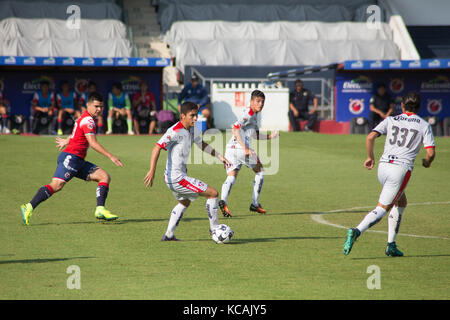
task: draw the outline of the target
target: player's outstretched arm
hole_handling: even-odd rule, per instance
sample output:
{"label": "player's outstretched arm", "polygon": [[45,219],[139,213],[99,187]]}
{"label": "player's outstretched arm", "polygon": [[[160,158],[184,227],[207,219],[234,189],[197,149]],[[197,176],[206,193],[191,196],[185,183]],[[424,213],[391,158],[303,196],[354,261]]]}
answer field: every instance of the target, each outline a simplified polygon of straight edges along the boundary
{"label": "player's outstretched arm", "polygon": [[201,146],[202,151],[209,154],[214,157],[216,157],[224,164],[225,168],[231,166],[231,163],[224,157],[219,153],[212,147],[207,143],[203,141],[202,142]]}
{"label": "player's outstretched arm", "polygon": [[427,148],[426,151],[426,156],[423,160],[422,158],[422,164],[425,168],[429,168],[435,157],[435,149],[433,148]]}
{"label": "player's outstretched arm", "polygon": [[259,140],[270,140],[275,138],[279,136],[279,132],[280,131],[276,130],[270,134],[260,134],[260,132],[258,131],[256,131],[256,139]]}
{"label": "player's outstretched arm", "polygon": [[373,169],[374,165],[375,165],[374,154],[374,145],[375,139],[380,135],[376,132],[372,131],[366,138],[366,144],[367,158],[364,163],[364,167],[368,169],[369,170]]}
{"label": "player's outstretched arm", "polygon": [[160,145],[155,145],[152,152],[150,160],[150,168],[145,177],[144,178],[144,183],[146,187],[152,187],[156,169],[156,168],[160,153],[161,149]]}
{"label": "player's outstretched arm", "polygon": [[237,142],[241,145],[244,150],[245,157],[246,156],[255,155],[255,154],[254,150],[251,149],[246,146],[244,142],[240,133],[240,128],[234,127],[233,126],[232,131],[233,135]]}
{"label": "player's outstretched arm", "polygon": [[65,139],[58,137],[56,137],[56,143],[59,150],[60,151],[66,147],[69,143],[70,139],[70,137],[69,137]]}
{"label": "player's outstretched arm", "polygon": [[123,165],[119,159],[115,156],[108,152],[96,139],[95,135],[91,134],[92,135],[86,135],[86,137],[90,147],[94,150],[110,159],[114,164],[118,166],[123,167]]}

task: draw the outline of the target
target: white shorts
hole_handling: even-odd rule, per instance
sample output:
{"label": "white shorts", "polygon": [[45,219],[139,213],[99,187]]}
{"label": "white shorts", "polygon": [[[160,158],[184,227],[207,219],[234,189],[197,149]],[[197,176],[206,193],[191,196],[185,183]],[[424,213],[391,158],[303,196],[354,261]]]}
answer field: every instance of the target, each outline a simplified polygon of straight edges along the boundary
{"label": "white shorts", "polygon": [[198,198],[199,194],[206,191],[208,186],[203,182],[197,179],[187,176],[185,176],[179,181],[175,183],[165,183],[172,192],[176,200],[187,200],[194,201]]}
{"label": "white shorts", "polygon": [[239,148],[226,148],[225,154],[225,158],[229,161],[230,161],[232,165],[226,169],[227,173],[227,174],[232,171],[235,170],[240,170],[243,164],[249,168],[254,169],[256,165],[261,162],[257,156],[252,156],[246,157],[243,149]]}
{"label": "white shorts", "polygon": [[395,204],[400,197],[403,193],[406,187],[411,175],[411,171],[406,167],[400,165],[382,162],[380,162],[378,168],[378,179],[383,187],[378,202],[382,204],[387,206]]}

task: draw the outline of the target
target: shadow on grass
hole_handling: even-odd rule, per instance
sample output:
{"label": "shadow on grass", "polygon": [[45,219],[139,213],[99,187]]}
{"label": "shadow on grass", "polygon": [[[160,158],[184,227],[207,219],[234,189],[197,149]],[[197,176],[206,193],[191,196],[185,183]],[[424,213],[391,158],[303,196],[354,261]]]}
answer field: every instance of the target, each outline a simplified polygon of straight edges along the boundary
{"label": "shadow on grass", "polygon": [[55,262],[71,260],[80,259],[87,259],[96,258],[94,257],[70,257],[68,258],[42,258],[32,259],[12,260],[0,260],[0,265],[3,264],[23,263],[42,263]]}
{"label": "shadow on grass", "polygon": [[[334,212],[329,212],[325,211],[325,212],[322,211],[318,212],[307,211],[303,212],[288,212],[274,213],[269,215],[294,215],[313,214],[321,214],[325,213],[327,214],[331,214]],[[352,210],[350,211],[346,211],[346,213],[367,213],[367,210]],[[335,212],[338,213],[344,213],[342,212]]]}
{"label": "shadow on grass", "polygon": [[272,242],[282,240],[310,240],[331,239],[339,239],[342,237],[330,237],[310,236],[290,236],[286,237],[279,237],[263,238],[243,239],[234,239],[228,244],[242,244],[258,242]]}
{"label": "shadow on grass", "polygon": [[[340,239],[343,237],[327,237],[305,236],[304,237],[298,236],[290,236],[288,237],[275,237],[263,238],[243,239],[239,239],[233,238],[231,242],[227,243],[228,244],[226,245],[231,244],[235,245],[240,244],[264,242],[272,242],[282,240],[310,240],[331,239]],[[182,240],[185,241],[211,241],[211,239],[191,239],[189,240]]]}
{"label": "shadow on grass", "polygon": [[401,257],[382,256],[376,257],[371,257],[353,258],[350,259],[354,260],[365,260],[384,259],[391,259],[395,258],[399,259],[410,258],[423,258],[442,257],[450,257],[450,254],[438,254],[436,255],[405,255]]}

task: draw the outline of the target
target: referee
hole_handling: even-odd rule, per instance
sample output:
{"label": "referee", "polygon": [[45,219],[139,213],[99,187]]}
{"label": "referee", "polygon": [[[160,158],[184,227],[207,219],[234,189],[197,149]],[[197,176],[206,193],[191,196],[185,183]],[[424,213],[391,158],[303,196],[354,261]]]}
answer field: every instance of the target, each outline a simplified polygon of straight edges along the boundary
{"label": "referee", "polygon": [[[298,122],[299,119],[308,121],[303,131],[312,131],[314,125],[317,120],[318,99],[312,94],[310,90],[303,88],[303,80],[297,79],[294,83],[295,89],[290,93],[289,104],[289,118],[293,131],[299,131],[300,129]],[[314,108],[310,112],[309,105],[312,99]]]}

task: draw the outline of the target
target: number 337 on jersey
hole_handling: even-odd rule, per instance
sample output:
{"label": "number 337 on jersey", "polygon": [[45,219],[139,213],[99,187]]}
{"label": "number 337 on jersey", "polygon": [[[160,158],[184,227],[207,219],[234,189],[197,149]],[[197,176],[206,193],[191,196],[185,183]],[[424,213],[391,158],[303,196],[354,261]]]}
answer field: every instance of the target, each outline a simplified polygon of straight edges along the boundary
{"label": "number 337 on jersey", "polygon": [[414,114],[404,113],[394,117],[388,117],[379,124],[373,130],[381,135],[386,133],[386,140],[383,154],[379,162],[386,162],[404,165],[408,167],[411,171],[413,168],[415,159],[420,150],[421,144],[423,144],[425,148],[434,148],[435,146],[434,138],[430,124],[420,117]]}

